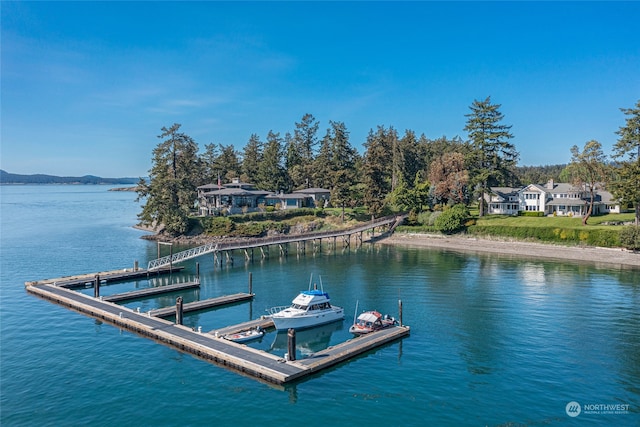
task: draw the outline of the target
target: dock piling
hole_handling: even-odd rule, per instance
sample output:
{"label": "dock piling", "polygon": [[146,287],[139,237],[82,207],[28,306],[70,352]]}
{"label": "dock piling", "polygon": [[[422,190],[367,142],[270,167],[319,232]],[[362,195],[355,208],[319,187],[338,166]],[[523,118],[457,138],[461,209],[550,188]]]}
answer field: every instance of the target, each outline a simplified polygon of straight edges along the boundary
{"label": "dock piling", "polygon": [[402,326],[403,324],[403,316],[402,305],[402,301],[400,298],[398,302],[399,306],[399,325]]}
{"label": "dock piling", "polygon": [[252,290],[252,272],[249,272],[249,294],[251,295],[253,293]]}
{"label": "dock piling", "polygon": [[94,296],[95,298],[99,298],[100,294],[100,277],[99,275],[95,275],[94,292]]}
{"label": "dock piling", "polygon": [[176,324],[181,325],[183,324],[183,299],[181,296],[177,298],[176,303]]}
{"label": "dock piling", "polygon": [[288,343],[287,348],[288,354],[287,352],[288,360],[291,361],[295,361],[296,359],[296,334],[295,329],[290,328],[287,333]]}

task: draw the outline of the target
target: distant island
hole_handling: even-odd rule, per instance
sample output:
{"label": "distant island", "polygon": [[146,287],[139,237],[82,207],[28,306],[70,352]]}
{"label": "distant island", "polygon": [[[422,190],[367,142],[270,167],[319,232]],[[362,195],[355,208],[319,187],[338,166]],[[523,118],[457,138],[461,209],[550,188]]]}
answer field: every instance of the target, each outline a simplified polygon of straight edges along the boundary
{"label": "distant island", "polygon": [[4,185],[25,184],[77,184],[75,185],[91,184],[98,185],[103,184],[134,185],[139,182],[139,178],[133,178],[129,177],[123,178],[106,178],[90,175],[79,177],[63,177],[50,175],[40,174],[25,175],[9,173],[0,169],[0,184]]}

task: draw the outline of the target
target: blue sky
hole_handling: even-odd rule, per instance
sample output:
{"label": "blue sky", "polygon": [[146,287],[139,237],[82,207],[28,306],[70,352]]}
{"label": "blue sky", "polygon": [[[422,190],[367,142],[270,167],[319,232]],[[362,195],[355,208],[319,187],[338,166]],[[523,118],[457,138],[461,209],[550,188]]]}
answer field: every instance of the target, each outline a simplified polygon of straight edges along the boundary
{"label": "blue sky", "polygon": [[632,108],[640,97],[640,43],[638,39],[639,2],[494,2],[280,2],[2,2],[1,125],[0,168],[15,173],[43,173],[71,176],[91,174],[107,177],[146,176],[161,128],[176,123],[201,146],[211,143],[243,147],[254,132],[264,140],[270,129],[282,135],[292,131],[305,113],[312,113],[320,123],[319,137],[324,135],[330,120],[344,122],[350,134],[350,143],[362,152],[369,129],[393,126],[402,135],[407,128],[429,138],[467,136],[463,130],[470,103],[490,97],[500,108],[512,130],[521,165],[559,164],[570,161],[570,147],[596,138],[608,153],[625,118],[618,108]]}

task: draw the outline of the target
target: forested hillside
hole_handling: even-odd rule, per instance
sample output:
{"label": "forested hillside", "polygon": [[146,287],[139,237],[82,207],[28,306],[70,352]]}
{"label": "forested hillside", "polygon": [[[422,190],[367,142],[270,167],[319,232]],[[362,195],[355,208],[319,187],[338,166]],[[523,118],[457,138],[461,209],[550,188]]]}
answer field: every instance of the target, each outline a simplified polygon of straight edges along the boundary
{"label": "forested hillside", "polygon": [[88,175],[80,177],[64,177],[42,174],[38,174],[26,175],[10,173],[0,169],[0,183],[3,184],[136,184],[140,178],[104,178],[96,176]]}

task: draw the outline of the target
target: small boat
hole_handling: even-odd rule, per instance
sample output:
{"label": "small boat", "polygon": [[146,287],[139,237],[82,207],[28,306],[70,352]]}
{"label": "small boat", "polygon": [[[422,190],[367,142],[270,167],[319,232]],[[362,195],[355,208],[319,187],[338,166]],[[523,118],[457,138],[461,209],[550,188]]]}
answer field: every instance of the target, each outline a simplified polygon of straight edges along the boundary
{"label": "small boat", "polygon": [[258,339],[264,336],[265,332],[262,328],[258,326],[258,327],[236,333],[228,334],[224,335],[223,338],[238,343],[242,343]]}
{"label": "small boat", "polygon": [[362,335],[397,325],[398,323],[396,319],[387,315],[383,315],[377,311],[373,310],[374,311],[366,311],[360,314],[354,322],[354,324],[350,327],[349,332],[356,335]]}
{"label": "small boat", "polygon": [[329,294],[322,289],[311,289],[311,279],[310,281],[309,290],[300,292],[292,302],[291,306],[279,307],[274,307],[268,310],[277,330],[299,329],[303,329],[317,326],[345,319],[344,318],[344,309],[340,307],[331,306]]}

